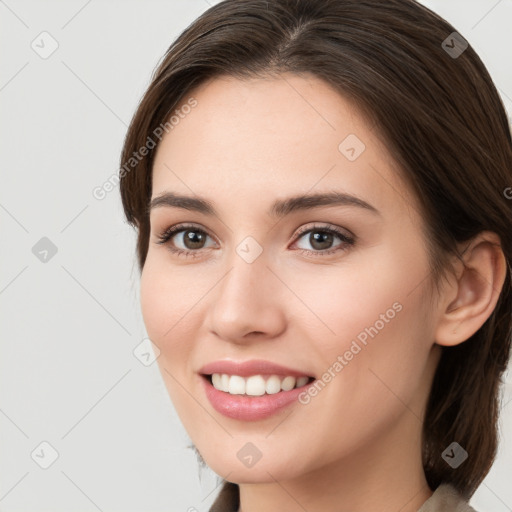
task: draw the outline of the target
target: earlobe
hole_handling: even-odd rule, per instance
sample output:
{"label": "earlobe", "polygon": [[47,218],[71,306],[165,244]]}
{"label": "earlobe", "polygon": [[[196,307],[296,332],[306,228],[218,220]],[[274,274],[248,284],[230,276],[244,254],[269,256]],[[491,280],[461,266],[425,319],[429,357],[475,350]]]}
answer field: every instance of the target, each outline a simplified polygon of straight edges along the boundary
{"label": "earlobe", "polygon": [[481,233],[470,242],[465,244],[462,256],[465,265],[460,262],[460,269],[457,273],[457,278],[451,281],[445,292],[445,301],[439,301],[439,321],[437,326],[435,340],[438,345],[449,346],[455,346],[469,339],[485,322],[491,315],[494,310],[502,290],[506,275],[506,261],[502,251],[499,237],[494,233],[485,231]]}

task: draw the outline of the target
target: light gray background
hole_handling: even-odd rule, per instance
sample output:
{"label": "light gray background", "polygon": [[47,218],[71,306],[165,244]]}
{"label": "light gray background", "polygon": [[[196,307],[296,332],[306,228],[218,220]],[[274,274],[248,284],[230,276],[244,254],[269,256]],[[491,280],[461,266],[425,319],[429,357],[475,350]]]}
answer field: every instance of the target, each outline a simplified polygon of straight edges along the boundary
{"label": "light gray background", "polygon": [[[2,232],[0,275],[1,352],[0,361],[0,511],[207,511],[216,494],[217,478],[209,469],[200,473],[187,436],[176,415],[155,364],[145,367],[132,353],[146,336],[139,307],[138,273],[135,261],[134,232],[124,221],[117,189],[101,201],[94,198],[91,191],[117,172],[120,150],[127,126],[155,66],[175,37],[210,5],[206,0],[168,1],[54,1],[0,0],[0,52],[1,160],[0,217]],[[487,66],[507,106],[512,113],[512,0],[429,0],[424,3],[447,19],[472,44]],[[488,476],[471,502],[479,512],[512,512],[512,402],[502,409],[500,454]],[[45,264],[31,250],[42,237],[48,237],[58,250]],[[51,50],[52,38],[59,44],[57,50],[45,60],[31,48],[32,43],[41,52]],[[46,470],[39,465],[51,462],[51,450],[41,442],[46,441],[58,452],[58,459]],[[504,404],[512,399],[512,380],[509,376],[504,391]],[[52,36],[39,36],[44,30]]]}

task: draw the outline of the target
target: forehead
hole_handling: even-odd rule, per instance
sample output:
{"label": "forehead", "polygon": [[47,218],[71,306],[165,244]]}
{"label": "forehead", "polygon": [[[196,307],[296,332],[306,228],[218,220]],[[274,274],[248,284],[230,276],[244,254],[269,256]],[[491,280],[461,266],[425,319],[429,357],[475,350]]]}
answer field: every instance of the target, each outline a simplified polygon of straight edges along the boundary
{"label": "forehead", "polygon": [[[219,77],[202,84],[188,93],[177,108],[179,120],[160,142],[153,166],[153,197],[165,191],[176,191],[190,195],[198,194],[226,204],[226,199],[237,208],[266,206],[273,198],[308,192],[321,192],[333,189],[362,196],[381,210],[394,210],[414,204],[414,199],[398,176],[396,164],[372,125],[365,119],[354,105],[323,81],[311,75],[284,74],[276,78],[241,80],[230,77]],[[198,103],[193,108],[180,110],[191,97]]]}

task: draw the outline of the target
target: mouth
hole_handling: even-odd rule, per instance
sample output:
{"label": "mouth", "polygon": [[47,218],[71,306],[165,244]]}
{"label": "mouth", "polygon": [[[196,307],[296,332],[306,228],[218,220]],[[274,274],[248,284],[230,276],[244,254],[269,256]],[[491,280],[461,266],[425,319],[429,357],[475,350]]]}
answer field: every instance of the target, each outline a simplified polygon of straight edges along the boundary
{"label": "mouth", "polygon": [[241,395],[249,397],[257,397],[265,395],[273,395],[290,391],[296,389],[305,388],[313,382],[315,378],[311,376],[302,376],[282,375],[274,374],[270,375],[264,374],[256,374],[248,376],[232,375],[224,373],[213,373],[211,374],[201,374],[201,377],[216,390],[231,395]]}
{"label": "mouth", "polygon": [[228,359],[211,362],[199,369],[198,376],[202,382],[205,394],[211,405],[216,411],[225,416],[236,420],[251,421],[263,420],[289,407],[301,403],[301,396],[316,378],[303,371],[265,360],[236,361]]}
{"label": "mouth", "polygon": [[293,406],[297,407],[301,401],[301,395],[307,393],[307,388],[317,379],[313,377],[303,376],[297,377],[286,375],[265,375],[261,374],[246,376],[215,373],[213,374],[200,374],[199,377],[203,384],[204,392],[214,410],[226,417],[240,421],[258,421],[266,419]]}

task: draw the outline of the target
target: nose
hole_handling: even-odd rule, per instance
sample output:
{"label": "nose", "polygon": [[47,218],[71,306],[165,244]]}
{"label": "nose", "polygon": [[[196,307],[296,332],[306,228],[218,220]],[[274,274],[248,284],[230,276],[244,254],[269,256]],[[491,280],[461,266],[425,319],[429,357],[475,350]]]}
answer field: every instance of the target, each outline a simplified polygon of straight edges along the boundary
{"label": "nose", "polygon": [[290,292],[286,295],[287,289],[267,265],[266,259],[261,254],[255,261],[248,263],[236,253],[230,261],[231,267],[210,296],[210,305],[207,317],[209,330],[222,339],[237,344],[246,344],[251,339],[258,340],[276,338],[286,329],[286,315],[285,304],[290,302]]}

